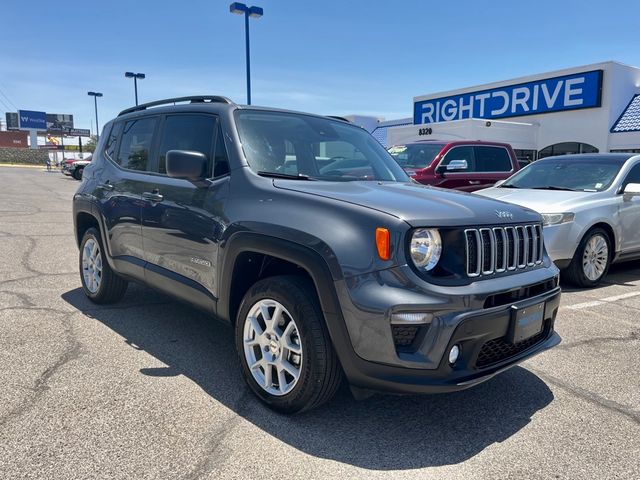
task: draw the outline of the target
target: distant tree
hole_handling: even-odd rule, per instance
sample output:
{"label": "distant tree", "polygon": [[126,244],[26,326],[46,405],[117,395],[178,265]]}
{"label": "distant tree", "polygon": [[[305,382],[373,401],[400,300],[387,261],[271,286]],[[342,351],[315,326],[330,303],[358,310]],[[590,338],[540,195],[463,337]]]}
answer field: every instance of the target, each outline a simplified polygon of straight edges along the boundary
{"label": "distant tree", "polygon": [[93,135],[85,142],[87,143],[83,142],[83,151],[89,152],[93,153],[95,150],[97,142],[95,135]]}

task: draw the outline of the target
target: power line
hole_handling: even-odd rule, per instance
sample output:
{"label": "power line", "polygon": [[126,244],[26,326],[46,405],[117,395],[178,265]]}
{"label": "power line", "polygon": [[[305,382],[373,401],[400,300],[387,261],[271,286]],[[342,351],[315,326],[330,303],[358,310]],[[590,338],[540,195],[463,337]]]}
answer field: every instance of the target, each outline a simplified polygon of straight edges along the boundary
{"label": "power line", "polygon": [[18,108],[16,106],[3,91],[4,90],[0,89],[0,93],[13,107],[17,112]]}
{"label": "power line", "polygon": [[7,105],[2,99],[1,97],[0,99],[0,103],[8,110],[6,111],[10,111],[13,109]]}

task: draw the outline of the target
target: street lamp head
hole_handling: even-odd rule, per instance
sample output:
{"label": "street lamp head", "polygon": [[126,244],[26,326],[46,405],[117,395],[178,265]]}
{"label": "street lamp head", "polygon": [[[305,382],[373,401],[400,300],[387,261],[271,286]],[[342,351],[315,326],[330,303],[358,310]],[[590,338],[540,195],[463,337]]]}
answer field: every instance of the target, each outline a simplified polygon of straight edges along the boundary
{"label": "street lamp head", "polygon": [[264,11],[261,7],[249,7],[249,16],[255,18],[259,18],[263,15]]}
{"label": "street lamp head", "polygon": [[97,92],[93,92],[91,91],[86,93],[90,96],[98,97],[102,97],[103,95],[104,94]]}
{"label": "street lamp head", "polygon": [[248,11],[249,12],[249,16],[253,18],[259,18],[263,16],[263,8],[254,6],[251,6]]}
{"label": "street lamp head", "polygon": [[249,8],[244,3],[238,2],[234,2],[230,4],[230,12],[235,14],[242,15],[249,11]]}
{"label": "street lamp head", "polygon": [[128,78],[144,79],[147,76],[143,73],[125,72],[125,77]]}

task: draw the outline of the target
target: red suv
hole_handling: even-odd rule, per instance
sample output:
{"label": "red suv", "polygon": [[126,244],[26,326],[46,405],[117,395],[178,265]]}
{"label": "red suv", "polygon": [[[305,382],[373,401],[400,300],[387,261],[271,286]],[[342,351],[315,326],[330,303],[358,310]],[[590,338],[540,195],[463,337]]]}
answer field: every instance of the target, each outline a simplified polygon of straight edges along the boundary
{"label": "red suv", "polygon": [[480,141],[420,141],[401,145],[392,146],[388,150],[391,154],[412,178],[420,183],[445,188],[467,191],[473,191],[492,186],[499,180],[506,179],[520,168],[515,153],[510,144]]}

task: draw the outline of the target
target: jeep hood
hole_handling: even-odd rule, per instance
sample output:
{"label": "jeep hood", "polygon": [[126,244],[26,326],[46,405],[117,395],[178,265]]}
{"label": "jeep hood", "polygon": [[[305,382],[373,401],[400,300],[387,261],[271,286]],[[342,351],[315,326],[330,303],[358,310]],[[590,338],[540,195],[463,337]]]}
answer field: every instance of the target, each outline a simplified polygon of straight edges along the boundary
{"label": "jeep hood", "polygon": [[533,211],[523,207],[509,204],[467,193],[410,183],[364,181],[346,182],[303,181],[295,180],[276,179],[273,183],[276,188],[334,199],[372,209],[392,215],[407,222],[412,226],[451,226],[535,222],[541,221],[539,215]]}

